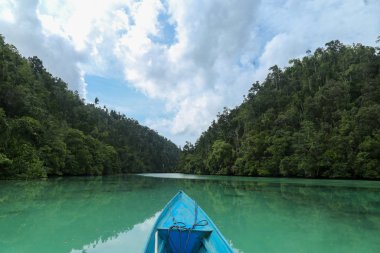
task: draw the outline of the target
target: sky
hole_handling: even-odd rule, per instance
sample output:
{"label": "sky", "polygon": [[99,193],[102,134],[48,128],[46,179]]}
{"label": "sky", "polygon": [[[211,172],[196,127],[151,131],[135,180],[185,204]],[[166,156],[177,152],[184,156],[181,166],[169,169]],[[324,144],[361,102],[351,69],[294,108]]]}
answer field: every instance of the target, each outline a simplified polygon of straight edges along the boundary
{"label": "sky", "polygon": [[264,80],[271,65],[286,67],[290,59],[303,57],[308,49],[312,51],[330,41],[337,39],[346,44],[360,43],[373,46],[380,33],[380,0],[211,0],[12,0],[0,0],[0,34],[5,35],[6,42],[15,45],[24,57],[39,56],[48,71],[66,81],[70,89],[75,90],[89,103],[93,103],[96,96],[100,101],[100,106],[104,105],[139,121],[181,146],[187,141],[194,142],[225,107],[232,108],[240,104],[253,82]]}

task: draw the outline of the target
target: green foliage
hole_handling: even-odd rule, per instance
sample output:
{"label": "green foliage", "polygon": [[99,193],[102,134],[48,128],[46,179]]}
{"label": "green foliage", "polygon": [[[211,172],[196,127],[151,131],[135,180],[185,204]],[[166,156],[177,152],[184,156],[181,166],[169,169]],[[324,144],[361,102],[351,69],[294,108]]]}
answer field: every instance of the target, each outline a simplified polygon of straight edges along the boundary
{"label": "green foliage", "polygon": [[39,158],[38,154],[34,147],[29,144],[21,144],[15,151],[15,156],[12,163],[11,170],[9,174],[14,175],[19,178],[43,178],[47,176],[47,174],[43,166],[43,162]]}
{"label": "green foliage", "polygon": [[62,140],[59,139],[55,140],[50,140],[43,146],[39,149],[39,154],[40,158],[44,161],[44,165],[46,169],[48,174],[53,175],[61,176],[64,172],[66,164],[67,150],[67,146],[65,142]]}
{"label": "green foliage", "polygon": [[7,121],[7,119],[4,111],[1,107],[0,110],[0,152],[6,148],[10,133],[10,127]]}
{"label": "green foliage", "polygon": [[41,123],[37,120],[31,117],[27,116],[23,116],[21,117],[13,120],[12,123],[12,136],[19,144],[22,143],[28,143],[33,144],[37,146],[42,142],[41,138],[43,134],[43,129]]}
{"label": "green foliage", "polygon": [[356,165],[358,169],[359,176],[366,178],[375,178],[380,179],[380,159],[379,161],[380,153],[380,131],[378,130],[375,134],[371,136],[367,136],[364,140],[359,146],[359,151],[357,154]]}
{"label": "green foliage", "polygon": [[202,160],[198,155],[194,154],[194,146],[190,143],[188,142],[187,141],[182,150],[181,156],[180,157],[180,161],[178,166],[180,167],[182,172],[186,173],[197,174],[202,174],[206,173],[205,166]]}
{"label": "green foliage", "polygon": [[0,178],[5,177],[9,174],[9,172],[11,169],[12,162],[5,154],[1,153],[0,154]]}
{"label": "green foliage", "polygon": [[0,35],[0,178],[26,178],[68,175],[99,175],[136,172],[166,172],[171,171],[175,168],[179,158],[180,151],[176,145],[147,127],[142,126],[136,121],[107,108],[98,108],[99,98],[94,99],[95,104],[85,104],[78,94],[69,90],[66,83],[47,72],[43,65],[42,61],[35,56],[28,59],[21,57],[14,46],[5,43],[4,38]]}
{"label": "green foliage", "polygon": [[323,178],[365,178],[380,179],[380,49],[357,44],[347,46],[337,41],[332,41],[326,44],[326,48],[319,48],[302,59],[290,60],[290,66],[284,69],[274,66],[263,83],[254,82],[244,101],[240,106],[231,110],[225,109],[204,133],[200,137],[194,145],[188,144],[181,154],[178,170],[188,173],[227,174],[253,176],[273,176]]}
{"label": "green foliage", "polygon": [[216,140],[213,144],[210,152],[208,155],[206,162],[206,167],[209,173],[210,172],[216,172],[216,174],[227,175],[231,174],[231,170],[233,159],[233,148],[230,144],[225,142],[222,140]]}

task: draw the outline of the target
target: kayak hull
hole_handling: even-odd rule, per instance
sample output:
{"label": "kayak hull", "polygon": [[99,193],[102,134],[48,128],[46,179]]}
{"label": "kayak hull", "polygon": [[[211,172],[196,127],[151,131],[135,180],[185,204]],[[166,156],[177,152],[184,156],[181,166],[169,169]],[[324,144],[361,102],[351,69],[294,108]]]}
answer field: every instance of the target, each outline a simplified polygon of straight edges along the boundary
{"label": "kayak hull", "polygon": [[196,202],[189,197],[184,192],[180,191],[173,198],[165,207],[158,218],[152,230],[144,252],[147,253],[186,253],[233,252],[232,248],[206,213],[198,206]]}

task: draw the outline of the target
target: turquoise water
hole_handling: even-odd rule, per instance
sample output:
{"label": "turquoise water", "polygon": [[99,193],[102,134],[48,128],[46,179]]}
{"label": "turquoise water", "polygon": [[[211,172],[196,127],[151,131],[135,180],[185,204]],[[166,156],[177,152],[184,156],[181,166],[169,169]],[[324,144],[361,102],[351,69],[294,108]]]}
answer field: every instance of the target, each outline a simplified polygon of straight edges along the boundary
{"label": "turquoise water", "polygon": [[323,252],[342,253],[353,252],[376,253],[380,252],[380,182],[352,181],[334,181],[294,179],[241,178],[206,176],[187,176],[176,174],[147,174],[143,176],[134,175],[118,177],[72,178],[50,179],[46,181],[0,181],[0,253],[50,253],[141,252],[146,241],[151,228],[160,211],[176,192],[181,189],[198,202],[238,252],[252,253],[257,252],[280,253],[289,252]]}

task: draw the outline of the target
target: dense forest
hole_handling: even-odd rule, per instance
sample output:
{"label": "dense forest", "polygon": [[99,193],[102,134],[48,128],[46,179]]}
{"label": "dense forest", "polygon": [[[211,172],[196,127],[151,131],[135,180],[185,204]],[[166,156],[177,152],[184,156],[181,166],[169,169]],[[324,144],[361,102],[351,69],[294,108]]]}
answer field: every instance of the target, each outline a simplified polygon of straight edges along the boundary
{"label": "dense forest", "polygon": [[323,48],[316,49],[313,55],[309,50],[304,58],[290,60],[290,66],[282,69],[277,66],[270,67],[270,72],[262,83],[254,82],[242,104],[236,108],[230,110],[226,108],[194,144],[188,143],[184,146],[178,169],[186,173],[258,176],[306,177],[315,178],[353,178],[380,179],[380,48],[366,46],[359,44],[345,45],[338,41],[331,41]]}
{"label": "dense forest", "polygon": [[86,104],[84,100],[80,98],[77,92],[72,92],[64,81],[48,73],[44,67],[41,60],[36,57],[26,59],[22,57],[14,46],[5,43],[4,37],[0,35],[0,178],[32,178],[67,175],[102,175],[134,172],[169,171],[173,169],[178,161],[180,151],[176,145],[147,127],[141,126],[138,122],[115,111],[97,107],[97,102]]}

